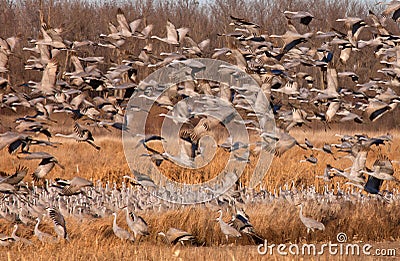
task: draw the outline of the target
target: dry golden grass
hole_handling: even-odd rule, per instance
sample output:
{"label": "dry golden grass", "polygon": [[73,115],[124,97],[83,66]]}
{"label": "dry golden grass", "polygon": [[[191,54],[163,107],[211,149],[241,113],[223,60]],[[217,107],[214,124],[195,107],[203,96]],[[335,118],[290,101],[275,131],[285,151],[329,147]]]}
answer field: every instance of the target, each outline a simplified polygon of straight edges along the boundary
{"label": "dry golden grass", "polygon": [[[120,240],[114,236],[111,228],[112,217],[102,219],[78,221],[68,217],[67,222],[70,235],[70,242],[63,242],[43,245],[33,237],[34,246],[25,246],[18,244],[3,249],[0,253],[0,259],[5,260],[8,254],[12,260],[46,260],[50,258],[57,260],[171,260],[176,250],[180,249],[180,257],[186,260],[260,260],[256,246],[251,244],[248,239],[242,238],[237,241],[235,246],[225,246],[226,242],[215,219],[218,214],[204,207],[197,206],[159,213],[146,212],[141,214],[148,222],[151,228],[151,235],[140,243],[132,243]],[[344,207],[336,205],[328,206],[316,203],[306,209],[308,215],[327,216],[323,221],[326,225],[325,233],[319,231],[310,235],[306,235],[306,230],[298,218],[298,210],[294,207],[285,202],[277,202],[270,205],[250,206],[247,211],[256,230],[272,244],[295,244],[336,242],[336,234],[345,231],[351,243],[372,242],[373,247],[377,247],[376,241],[385,241],[384,246],[398,247],[400,236],[398,227],[400,220],[398,206],[383,206],[379,204],[373,204],[367,207],[350,205]],[[161,239],[157,237],[157,232],[166,230],[171,226],[181,228],[190,232],[198,238],[201,245],[197,247],[193,246],[174,248],[163,243]],[[18,234],[27,238],[32,238],[32,226],[26,227],[21,225]],[[52,226],[49,221],[45,221],[39,228],[52,234]],[[6,234],[11,233],[11,225],[2,223],[1,228]],[[124,214],[120,213],[118,222],[121,226],[126,228],[124,221]],[[229,218],[226,214],[224,220]]]}
{"label": "dry golden grass", "polygon": [[[47,178],[54,179],[55,177],[72,178],[79,170],[79,175],[90,179],[120,183],[123,175],[130,175],[130,170],[125,157],[121,136],[116,132],[99,131],[97,127],[98,134],[95,138],[95,143],[101,146],[101,150],[97,151],[86,143],[80,143],[73,140],[53,138],[52,141],[63,143],[56,148],[33,146],[31,151],[45,151],[53,154],[66,169],[55,167]],[[295,147],[279,157],[274,157],[270,168],[265,176],[263,183],[264,188],[271,191],[294,181],[296,186],[303,186],[315,185],[317,189],[322,189],[325,184],[322,179],[317,179],[314,175],[321,175],[327,163],[342,169],[351,166],[352,162],[347,159],[335,159],[330,155],[320,151],[305,150]],[[222,149],[218,149],[216,155],[210,164],[198,170],[185,170],[167,161],[161,163],[160,170],[171,179],[190,184],[203,182],[217,176],[224,167],[230,154]],[[394,138],[393,142],[389,145],[372,148],[367,159],[367,167],[371,167],[378,154],[383,153],[393,160],[400,160],[400,131],[391,131]],[[304,142],[304,138],[308,137],[315,147],[322,147],[324,143],[339,143],[339,138],[334,136],[336,131],[325,131],[305,132],[300,130],[291,133],[300,143]],[[5,148],[0,154],[2,161],[2,171],[11,172],[20,164],[28,167],[32,173],[37,166],[39,160],[20,160],[14,155],[9,155]],[[252,172],[257,155],[252,154],[249,158],[251,162],[244,172],[241,179],[243,184],[247,184],[249,176]],[[309,163],[298,163],[302,159],[313,153],[318,159],[317,166]],[[367,132],[370,137],[386,134],[381,132]],[[343,185],[345,180],[340,178],[334,178],[332,184],[339,182]],[[162,147],[158,144],[149,145],[162,152]],[[394,164],[395,176],[399,168],[398,164]],[[343,134],[361,133],[357,132],[337,132]],[[387,183],[389,189],[393,188],[393,182]],[[73,132],[67,128],[63,133]],[[137,157],[138,163],[143,157]],[[386,181],[382,187],[386,188]],[[346,155],[342,153],[336,155]]]}
{"label": "dry golden grass", "polygon": [[[239,239],[234,246],[220,246],[226,243],[216,220],[217,216],[216,209],[197,204],[160,213],[149,211],[138,213],[148,221],[151,228],[151,235],[140,243],[122,242],[112,234],[112,217],[79,221],[70,217],[66,218],[71,242],[51,245],[42,245],[32,237],[33,225],[28,227],[21,225],[17,234],[33,240],[36,246],[25,246],[17,244],[0,251],[0,259],[19,260],[47,260],[51,258],[55,260],[79,260],[83,259],[94,260],[214,260],[257,260],[262,258],[257,252],[256,247],[246,238]],[[278,200],[272,203],[245,205],[246,211],[256,231],[271,243],[335,242],[337,233],[345,232],[351,242],[385,242],[383,246],[397,244],[400,240],[400,211],[397,204],[374,203],[363,205],[348,204],[344,205],[309,202],[305,209],[305,215],[313,217],[323,222],[326,227],[325,232],[318,231],[308,235],[298,216],[298,209],[286,201]],[[120,183],[123,175],[131,175],[125,157],[121,140],[116,133],[106,136],[96,136],[96,143],[101,146],[101,150],[97,151],[87,144],[63,139],[53,139],[64,143],[57,148],[32,147],[34,151],[50,151],[65,167],[65,171],[57,167],[47,177],[53,179],[57,177],[71,178],[79,172],[80,176],[92,179]],[[263,187],[271,191],[293,181],[297,187],[315,185],[320,192],[325,184],[320,179],[316,179],[314,175],[321,175],[326,163],[342,168],[350,166],[351,162],[347,160],[334,161],[333,157],[322,152],[314,152],[319,161],[316,166],[306,163],[298,163],[302,157],[311,153],[295,147],[279,158],[275,158],[263,182]],[[168,163],[162,163],[161,168],[170,178],[189,183],[201,182],[217,175],[227,156],[224,151],[218,151],[214,162],[215,166],[205,166],[200,173],[194,170],[183,171]],[[178,227],[194,234],[202,246],[198,247],[173,248],[166,245],[157,236],[157,232],[165,231],[170,227]],[[319,148],[325,142],[338,142],[333,131],[325,132],[321,131],[310,133],[296,131],[292,133],[301,143],[306,136]],[[4,151],[0,152],[2,170],[10,172],[19,164],[27,166],[32,173],[38,164],[38,160],[22,161]],[[391,159],[399,159],[399,132],[393,131],[394,143],[379,150],[374,147],[368,157],[367,166],[371,166],[378,152],[388,154]],[[11,234],[12,224],[0,219],[0,232],[7,234]],[[39,228],[54,234],[50,221],[46,220]],[[335,178],[329,186],[335,188],[337,182],[343,185],[344,179]],[[126,228],[123,211],[118,218],[119,225]],[[231,218],[225,211],[223,219],[227,221]],[[398,166],[395,164],[395,176],[398,177]],[[367,133],[371,136],[380,135],[384,133]],[[392,183],[387,183],[389,189],[394,187]],[[246,182],[246,173],[241,181]],[[331,257],[325,255],[322,259]]]}

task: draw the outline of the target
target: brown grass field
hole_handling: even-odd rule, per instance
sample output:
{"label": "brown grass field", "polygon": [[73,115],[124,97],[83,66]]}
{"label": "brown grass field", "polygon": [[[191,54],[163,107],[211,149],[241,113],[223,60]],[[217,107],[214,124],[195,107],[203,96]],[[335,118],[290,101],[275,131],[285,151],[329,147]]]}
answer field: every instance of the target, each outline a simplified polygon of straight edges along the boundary
{"label": "brown grass field", "polygon": [[[51,244],[43,244],[33,236],[34,224],[27,225],[19,224],[18,235],[33,241],[34,245],[25,245],[19,242],[7,247],[0,246],[0,260],[219,260],[400,260],[400,204],[398,199],[392,203],[375,200],[367,200],[362,204],[354,204],[349,201],[325,202],[308,199],[305,205],[304,214],[325,224],[325,231],[318,231],[308,234],[299,217],[299,209],[281,197],[277,200],[260,203],[248,203],[243,206],[256,232],[272,244],[314,244],[320,246],[329,242],[336,243],[338,233],[345,233],[348,239],[346,243],[372,245],[371,256],[361,255],[332,255],[325,251],[323,255],[294,255],[282,256],[275,251],[272,256],[259,254],[256,246],[245,236],[227,243],[217,221],[219,207],[210,203],[174,207],[168,210],[144,210],[136,212],[146,220],[150,228],[150,235],[139,242],[120,241],[114,234],[112,228],[112,216],[101,218],[65,216],[70,240]],[[329,31],[333,28],[344,32],[348,29],[336,19],[348,16],[366,18],[369,9],[379,14],[383,6],[370,1],[345,0],[341,1],[315,0],[311,1],[229,0],[202,1],[192,0],[140,0],[132,1],[98,0],[86,1],[74,0],[64,1],[0,0],[0,38],[19,35],[21,39],[9,61],[7,77],[13,87],[23,89],[19,85],[32,80],[38,81],[42,73],[23,69],[31,53],[23,50],[31,39],[38,39],[41,26],[41,13],[51,28],[63,28],[63,39],[102,42],[99,35],[107,32],[109,22],[116,23],[117,10],[121,8],[129,21],[143,17],[143,24],[154,24],[152,35],[164,35],[165,21],[170,20],[178,28],[191,27],[190,35],[196,43],[207,38],[211,39],[211,44],[204,52],[204,57],[211,57],[215,48],[226,46],[236,46],[236,42],[220,34],[231,33],[230,15],[246,18],[260,25],[266,35],[283,34],[286,30],[286,20],[282,14],[283,10],[309,10],[316,18],[308,28],[301,26],[301,34],[307,29],[314,31]],[[124,152],[121,132],[91,127],[90,130],[101,150],[97,151],[87,144],[54,137],[51,141],[63,143],[56,148],[32,146],[31,151],[45,151],[53,154],[66,169],[55,167],[46,178],[53,180],[58,177],[68,179],[77,176],[121,187],[124,175],[132,175]],[[291,189],[293,184],[299,190],[313,186],[318,193],[322,193],[326,187],[336,193],[340,190],[352,189],[343,178],[335,177],[329,184],[314,176],[322,174],[327,163],[341,169],[351,166],[351,161],[347,159],[335,159],[330,155],[317,151],[310,152],[294,147],[280,157],[275,157],[260,186],[255,188],[256,193],[262,188],[275,194],[287,186]],[[400,161],[400,111],[396,110],[386,114],[378,121],[365,123],[361,125],[332,123],[332,129],[324,130],[323,124],[313,122],[311,128],[292,129],[290,133],[302,144],[306,136],[316,147],[322,147],[324,143],[339,143],[335,133],[346,134],[364,133],[372,137],[385,134],[389,131],[394,138],[390,144],[379,148],[375,147],[368,153],[367,167],[371,168],[378,154],[385,154],[392,160]],[[219,148],[213,160],[209,165],[197,170],[184,170],[167,161],[163,162],[159,168],[169,179],[189,184],[200,183],[216,177],[225,166],[229,153]],[[356,69],[360,77],[359,83],[367,82],[370,78],[382,77],[378,70],[387,66],[377,61],[372,46],[353,53],[347,64],[335,63],[338,72]],[[130,39],[119,51],[95,46],[82,47],[78,54],[82,57],[95,56],[104,56],[105,62],[98,67],[103,71],[126,58],[137,57],[146,43]],[[169,246],[156,233],[166,231],[171,227],[180,228],[193,234],[199,241],[199,246]],[[31,174],[36,168],[39,160],[21,160],[4,149],[0,151],[0,170],[11,174],[19,164],[28,167]],[[14,130],[16,118],[27,114],[32,116],[36,111],[18,106],[18,115],[4,107],[0,107],[0,133]],[[51,116],[58,121],[49,127],[51,133],[72,133],[74,123],[70,116],[55,113]],[[59,64],[59,79],[68,80],[64,73],[74,69],[64,52],[57,57]],[[253,153],[240,181],[244,186],[248,184],[257,156]],[[315,86],[321,86],[320,68],[303,66],[298,69],[308,73],[315,79]],[[175,52],[175,47],[168,46],[164,43],[154,42],[152,53]],[[14,224],[0,217],[0,234],[10,235]],[[146,66],[137,69],[137,83],[144,79],[153,70]],[[55,235],[52,222],[48,217],[40,225],[41,230]],[[398,22],[386,18],[388,30],[395,35],[399,35]],[[355,83],[346,77],[340,79],[340,86],[356,91]],[[318,165],[298,162],[312,153],[318,158]],[[398,191],[400,187],[393,182],[384,182],[381,190]],[[152,121],[146,127],[150,133],[155,133],[161,123]],[[121,211],[118,215],[118,225],[126,229],[125,213]],[[376,255],[378,249],[396,251],[387,257]],[[149,118],[167,110],[157,108],[151,111]],[[309,43],[313,46],[321,46],[323,40],[312,39]],[[400,179],[400,164],[394,164],[396,178]],[[339,47],[334,46],[335,60],[339,60]],[[225,211],[223,218],[227,223],[232,217]],[[152,144],[153,149],[162,150],[159,144]],[[361,34],[359,39],[369,39],[367,34]],[[392,85],[394,92],[399,93],[400,88]],[[32,180],[30,175],[24,179],[30,184]],[[312,111],[322,111],[327,108],[319,107]],[[0,210],[6,204],[0,199]],[[134,158],[140,164],[141,157]],[[203,5],[198,2],[211,2]],[[362,191],[366,198],[371,197]],[[231,62],[237,62],[225,56]],[[277,100],[283,97],[276,95]]]}
{"label": "brown grass field", "polygon": [[[26,246],[18,244],[3,249],[0,253],[0,260],[68,260],[238,260],[258,260],[267,258],[257,254],[257,247],[244,237],[226,247],[226,241],[216,221],[218,215],[215,208],[203,204],[181,207],[161,213],[149,210],[139,213],[150,225],[151,235],[139,243],[122,242],[112,234],[112,216],[100,219],[84,219],[80,221],[70,217],[66,219],[71,241],[62,243],[43,245],[32,237],[33,226],[20,225],[18,235],[34,240],[35,246]],[[329,241],[336,242],[336,235],[340,232],[346,233],[350,242],[370,242],[375,248],[382,247],[399,249],[400,241],[400,213],[398,204],[387,204],[375,201],[362,205],[315,202],[311,201],[306,205],[305,214],[316,218],[324,223],[326,228],[324,232],[318,231],[308,235],[298,216],[298,209],[284,200],[276,200],[272,203],[245,204],[245,208],[255,229],[269,242],[276,244],[285,243],[325,243]],[[64,139],[52,139],[63,143],[57,148],[33,148],[33,150],[47,151],[51,153],[65,166],[65,171],[57,167],[49,174],[49,179],[60,177],[68,179],[78,174],[86,178],[121,184],[123,175],[131,175],[125,157],[119,133],[113,133],[96,137],[96,142],[102,149],[98,152],[88,145]],[[321,179],[317,179],[314,175],[321,175],[326,163],[342,168],[350,166],[351,162],[347,160],[335,160],[329,155],[320,152],[316,155],[320,161],[316,166],[306,163],[299,163],[299,160],[309,153],[295,147],[279,158],[275,157],[269,170],[263,181],[263,187],[270,192],[293,182],[297,188],[314,185],[320,193],[325,185]],[[170,178],[189,183],[197,183],[215,176],[224,163],[224,152],[218,150],[216,160],[202,169],[201,175],[194,170],[181,172],[173,166],[163,163],[161,167]],[[181,228],[195,235],[202,246],[172,247],[165,244],[156,234],[161,231],[165,231],[171,226]],[[319,148],[324,142],[337,143],[334,131],[323,131],[307,132],[297,130],[291,133],[301,142],[306,136]],[[377,154],[381,153],[389,155],[391,159],[399,159],[400,133],[392,130],[394,138],[393,143],[380,149],[374,149],[368,154],[367,166],[371,167]],[[32,172],[36,167],[37,161],[22,161],[2,150],[1,155],[2,171],[12,172],[19,163],[27,166]],[[13,225],[0,218],[0,232],[10,235]],[[43,230],[54,234],[50,221],[46,220],[39,226]],[[335,178],[328,186],[333,190],[339,184],[343,188],[344,179]],[[120,226],[126,227],[124,213],[120,212],[118,222]],[[395,189],[392,183],[383,183],[383,189]],[[320,260],[329,260],[333,257],[326,254]],[[370,137],[385,133],[369,132]],[[241,181],[246,185],[246,170]],[[281,260],[282,256],[275,254],[272,258]],[[395,176],[398,176],[398,165],[395,164]],[[228,221],[230,217],[225,213],[224,220]],[[297,257],[289,255],[288,260]]]}

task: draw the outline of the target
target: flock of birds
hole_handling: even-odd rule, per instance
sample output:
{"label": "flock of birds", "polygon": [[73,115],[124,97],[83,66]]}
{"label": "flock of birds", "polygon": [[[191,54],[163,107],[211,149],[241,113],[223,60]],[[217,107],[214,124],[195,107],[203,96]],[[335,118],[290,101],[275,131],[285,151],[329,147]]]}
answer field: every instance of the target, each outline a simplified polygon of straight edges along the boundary
{"label": "flock of birds", "polygon": [[[85,142],[97,150],[102,150],[95,142],[89,127],[112,128],[125,131],[129,128],[124,117],[130,95],[139,88],[146,93],[142,97],[153,102],[167,112],[183,99],[200,95],[207,97],[194,108],[182,105],[173,113],[158,116],[171,118],[176,124],[184,124],[178,138],[190,145],[190,153],[183,151],[177,156],[155,150],[148,143],[163,140],[159,134],[143,135],[140,142],[159,167],[164,160],[189,163],[202,154],[201,140],[231,120],[229,116],[220,121],[201,112],[214,104],[213,96],[233,105],[243,115],[246,128],[261,137],[256,150],[265,150],[280,156],[295,146],[312,152],[301,161],[317,164],[318,160],[312,153],[316,150],[331,154],[334,159],[348,158],[354,163],[345,171],[328,164],[321,178],[328,183],[335,175],[343,178],[353,186],[345,191],[335,192],[326,188],[323,193],[316,193],[314,187],[270,192],[261,187],[259,192],[236,187],[205,205],[221,214],[217,220],[226,239],[248,235],[257,245],[264,240],[255,230],[243,208],[248,203],[259,203],[282,199],[288,200],[300,207],[299,216],[308,231],[325,230],[324,224],[303,215],[303,202],[310,200],[361,202],[371,200],[394,203],[400,199],[398,191],[381,191],[382,181],[400,183],[394,175],[393,161],[388,155],[380,154],[370,170],[366,167],[367,155],[372,148],[390,144],[394,138],[389,134],[373,137],[362,135],[342,135],[338,144],[328,144],[316,149],[308,138],[302,144],[290,134],[290,130],[309,125],[313,120],[328,126],[333,123],[353,121],[358,124],[368,124],[395,110],[400,98],[391,87],[399,87],[400,50],[398,44],[400,37],[390,33],[384,25],[390,14],[395,22],[399,19],[400,1],[391,1],[380,17],[371,11],[366,18],[346,17],[336,21],[344,23],[345,32],[334,30],[327,32],[301,32],[308,28],[315,16],[305,11],[285,11],[288,29],[284,35],[265,35],[259,25],[238,17],[231,16],[234,32],[220,34],[234,44],[216,50],[210,58],[232,57],[237,67],[252,77],[261,88],[255,89],[193,79],[173,86],[165,93],[157,89],[157,83],[137,82],[140,68],[157,68],[182,64],[197,72],[204,69],[204,65],[189,58],[204,57],[210,42],[209,38],[197,43],[190,36],[190,28],[177,28],[168,20],[166,26],[166,37],[152,36],[152,24],[141,26],[143,18],[128,22],[121,9],[117,10],[117,25],[109,23],[109,33],[100,35],[100,42],[67,40],[62,38],[62,28],[52,28],[42,20],[39,39],[30,41],[31,47],[23,47],[33,55],[26,62],[25,69],[41,71],[41,81],[15,85],[7,79],[9,58],[17,46],[18,36],[0,40],[0,108],[17,112],[20,107],[33,108],[37,113],[15,119],[15,128],[0,134],[0,150],[6,149],[20,160],[38,160],[39,164],[32,174],[32,184],[24,180],[30,170],[21,166],[12,174],[0,173],[0,216],[15,225],[12,236],[0,235],[0,245],[6,246],[18,241],[29,244],[33,241],[15,236],[19,222],[29,225],[35,224],[33,233],[42,243],[69,239],[64,216],[81,219],[114,216],[112,227],[115,235],[121,239],[134,241],[150,234],[148,223],[134,212],[145,210],[161,211],[178,207],[172,203],[162,201],[143,188],[155,184],[142,173],[140,181],[136,176],[135,186],[124,183],[120,185],[90,181],[78,176],[68,180],[58,178],[53,181],[46,178],[56,165],[63,168],[62,161],[47,152],[30,152],[31,146],[47,146],[55,148],[63,144],[51,140],[55,136]],[[355,52],[368,47],[374,48],[374,55],[382,67],[379,71],[384,76],[360,84],[358,75],[352,71],[338,71],[335,65],[340,63],[343,67]],[[104,57],[79,57],[80,49],[95,46],[114,49],[119,61],[104,72],[99,67],[104,65]],[[71,134],[52,133],[51,126],[56,123],[52,115],[60,112],[73,118],[74,130]],[[159,232],[170,244],[196,241],[194,234],[171,227],[166,233]],[[144,45],[139,54],[123,57],[122,49],[127,41],[137,41]],[[252,144],[233,142],[231,137],[219,147],[229,151],[248,150]],[[52,220],[57,237],[40,231],[39,224],[46,216]],[[152,45],[159,40],[177,52],[153,54]],[[265,131],[264,126],[269,109],[278,127],[274,131]],[[123,208],[130,232],[118,226],[117,215]],[[352,88],[339,87],[339,79],[344,77],[355,83]],[[60,66],[62,54],[72,64],[73,70],[68,71]],[[224,208],[230,209],[233,218],[227,224],[222,218]],[[219,70],[234,77],[241,77],[234,69],[226,67]],[[251,153],[246,153],[235,160],[248,162]],[[317,88],[314,78],[311,71],[322,77]],[[368,40],[359,38],[362,31],[371,36]],[[260,98],[264,94],[269,102]],[[319,46],[311,45],[321,41]],[[138,111],[142,108],[128,108]]]}

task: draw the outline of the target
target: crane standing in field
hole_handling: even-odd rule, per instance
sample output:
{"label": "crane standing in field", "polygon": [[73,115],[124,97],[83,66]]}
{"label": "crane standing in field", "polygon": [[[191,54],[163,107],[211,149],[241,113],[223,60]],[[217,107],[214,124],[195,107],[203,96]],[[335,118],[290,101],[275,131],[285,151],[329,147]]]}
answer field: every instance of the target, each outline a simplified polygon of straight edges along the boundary
{"label": "crane standing in field", "polygon": [[300,207],[299,217],[300,217],[301,222],[305,225],[307,229],[307,233],[311,232],[310,231],[314,232],[314,228],[315,229],[323,231],[326,229],[325,228],[324,224],[318,221],[308,217],[305,217],[303,214],[303,205],[301,202],[298,206]]}
{"label": "crane standing in field", "polygon": [[227,242],[229,242],[229,237],[232,237],[237,238],[241,237],[241,233],[234,227],[229,225],[225,222],[222,219],[222,211],[221,209],[217,212],[221,215],[215,220],[219,222],[222,233],[225,235]]}
{"label": "crane standing in field", "polygon": [[122,240],[129,240],[132,242],[136,241],[132,234],[122,228],[118,226],[116,221],[117,219],[117,213],[114,212],[113,214],[114,218],[113,220],[113,224],[112,228],[115,235]]}
{"label": "crane standing in field", "polygon": [[39,230],[39,226],[41,219],[41,217],[38,217],[37,220],[37,222],[34,229],[34,236],[35,236],[43,243],[53,243],[57,242],[57,239],[50,234],[49,234],[45,232],[41,232],[43,231]]}
{"label": "crane standing in field", "polygon": [[142,236],[147,236],[150,234],[148,230],[149,230],[147,222],[140,216],[138,216],[134,213],[129,211],[127,205],[124,209],[126,213],[126,221],[130,230],[134,233],[134,236],[136,240],[138,235],[139,236],[140,236],[139,242]]}

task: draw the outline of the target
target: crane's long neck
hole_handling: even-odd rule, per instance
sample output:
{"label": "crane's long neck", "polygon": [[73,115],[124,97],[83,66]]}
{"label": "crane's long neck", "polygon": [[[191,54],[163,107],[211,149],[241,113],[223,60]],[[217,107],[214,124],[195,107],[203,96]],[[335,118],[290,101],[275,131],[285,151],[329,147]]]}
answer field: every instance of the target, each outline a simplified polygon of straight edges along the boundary
{"label": "crane's long neck", "polygon": [[126,218],[127,220],[131,219],[130,214],[128,208],[125,208],[126,214]]}
{"label": "crane's long neck", "polygon": [[220,215],[218,219],[219,222],[222,222],[222,210],[218,212],[220,212]]}
{"label": "crane's long neck", "polygon": [[304,205],[300,204],[300,217],[304,216],[303,215],[303,206]]}
{"label": "crane's long neck", "polygon": [[136,215],[134,215],[136,214],[132,212],[131,215],[133,221],[136,221],[137,219]]}
{"label": "crane's long neck", "polygon": [[40,219],[38,219],[34,229],[36,230],[34,231],[38,231],[39,223],[40,223]]}
{"label": "crane's long neck", "polygon": [[56,137],[71,138],[75,138],[78,136],[74,133],[68,134],[64,134],[59,133],[55,134]]}
{"label": "crane's long neck", "polygon": [[18,228],[18,225],[15,225],[14,229],[11,236],[13,238],[19,238],[16,236],[16,232]]}
{"label": "crane's long neck", "polygon": [[117,216],[115,213],[114,215],[113,226],[116,227],[117,227],[116,218],[117,220]]}

